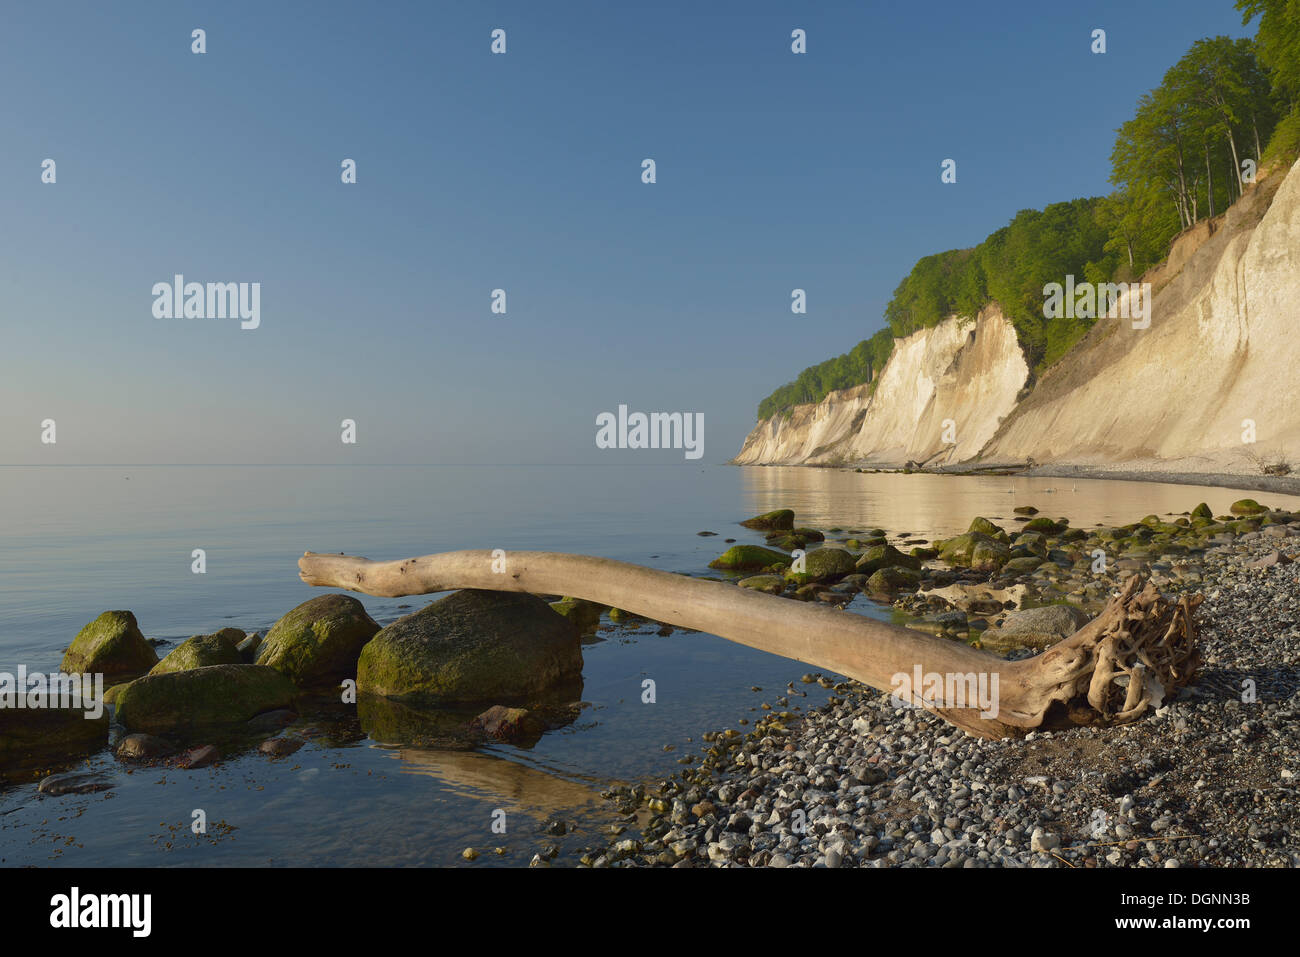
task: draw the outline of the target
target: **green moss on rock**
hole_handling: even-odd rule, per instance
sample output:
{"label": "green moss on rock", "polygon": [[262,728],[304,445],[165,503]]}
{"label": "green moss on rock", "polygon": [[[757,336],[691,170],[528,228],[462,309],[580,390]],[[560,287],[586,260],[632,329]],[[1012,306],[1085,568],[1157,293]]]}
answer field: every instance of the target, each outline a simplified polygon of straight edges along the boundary
{"label": "green moss on rock", "polygon": [[709,563],[709,567],[717,569],[738,570],[755,570],[769,567],[776,564],[789,564],[791,557],[786,553],[755,545],[735,545],[729,549],[720,557]]}
{"label": "green moss on rock", "polygon": [[741,526],[761,530],[794,530],[794,511],[789,509],[781,509],[765,513],[740,522]]}
{"label": "green moss on rock", "polygon": [[239,725],[263,712],[292,706],[295,693],[294,685],[280,672],[262,665],[221,664],[142,677],[125,686],[116,697],[116,719],[128,730],[160,735],[177,734],[191,736],[204,730]]}
{"label": "green moss on rock", "polygon": [[224,629],[217,633],[192,637],[183,642],[169,653],[151,669],[150,674],[159,674],[219,664],[236,664],[244,663],[237,646],[246,637],[244,632],[237,629]]}
{"label": "green moss on rock", "polygon": [[921,567],[921,558],[904,554],[892,545],[883,544],[870,547],[860,556],[856,564],[856,572],[870,576],[883,567],[901,567],[916,570]]}
{"label": "green moss on rock", "polygon": [[832,547],[824,547],[809,552],[805,555],[803,572],[787,571],[784,577],[804,585],[809,582],[836,579],[854,572],[858,558],[846,550]]}
{"label": "green moss on rock", "polygon": [[503,702],[527,697],[580,676],[583,665],[579,632],[569,620],[555,612],[541,599],[525,594],[463,589],[382,629],[362,650],[357,672],[358,689],[364,693],[417,699],[433,702]]}
{"label": "green moss on rock", "polygon": [[581,634],[590,634],[596,631],[606,607],[597,603],[578,598],[564,597],[560,600],[550,603],[550,607],[559,614],[570,620],[578,629]]}
{"label": "green moss on rock", "polygon": [[145,673],[158,663],[157,654],[141,632],[134,616],[129,610],[105,611],[81,629],[64,655],[60,668],[63,673],[101,673],[108,677],[133,676]]}
{"label": "green moss on rock", "polygon": [[257,652],[257,663],[277,670],[302,688],[333,683],[356,674],[357,661],[364,645],[379,632],[380,627],[366,612],[362,603],[349,595],[327,594],[308,600],[284,615],[270,630]]}

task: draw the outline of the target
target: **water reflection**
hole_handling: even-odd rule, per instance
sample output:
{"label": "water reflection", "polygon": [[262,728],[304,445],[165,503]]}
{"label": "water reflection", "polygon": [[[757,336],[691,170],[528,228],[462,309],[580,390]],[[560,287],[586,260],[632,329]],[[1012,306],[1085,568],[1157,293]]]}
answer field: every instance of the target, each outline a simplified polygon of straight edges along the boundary
{"label": "water reflection", "polygon": [[1300,497],[1198,486],[1125,481],[1004,476],[976,476],[886,473],[859,473],[849,470],[796,467],[742,467],[746,515],[782,508],[794,509],[797,524],[821,528],[837,525],[847,529],[883,528],[895,537],[909,532],[932,540],[965,532],[974,516],[1010,520],[1016,506],[1033,506],[1049,517],[1066,517],[1075,526],[1130,524],[1149,514],[1181,514],[1206,501],[1216,515],[1226,513],[1232,502],[1249,496],[1276,508],[1300,509]]}

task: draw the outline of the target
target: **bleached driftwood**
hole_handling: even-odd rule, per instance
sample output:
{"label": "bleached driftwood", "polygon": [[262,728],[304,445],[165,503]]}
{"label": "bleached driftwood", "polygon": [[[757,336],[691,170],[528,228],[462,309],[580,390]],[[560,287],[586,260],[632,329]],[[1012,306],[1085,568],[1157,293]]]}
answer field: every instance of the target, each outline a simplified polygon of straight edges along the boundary
{"label": "bleached driftwood", "polygon": [[1200,596],[1169,603],[1154,586],[1133,576],[1093,622],[1036,657],[1010,662],[957,641],[935,637],[840,610],[603,558],[550,552],[523,552],[457,551],[381,563],[358,557],[307,552],[299,562],[301,579],[311,585],[333,587],[384,597],[411,596],[466,588],[574,596],[618,608],[661,622],[710,633],[754,648],[795,659],[888,692],[898,692],[901,677],[921,674],[963,678],[997,689],[996,717],[973,699],[927,698],[908,683],[911,700],[972,734],[989,738],[1023,734],[1036,728],[1118,724],[1133,720],[1165,701],[1191,678],[1197,664],[1193,613]]}

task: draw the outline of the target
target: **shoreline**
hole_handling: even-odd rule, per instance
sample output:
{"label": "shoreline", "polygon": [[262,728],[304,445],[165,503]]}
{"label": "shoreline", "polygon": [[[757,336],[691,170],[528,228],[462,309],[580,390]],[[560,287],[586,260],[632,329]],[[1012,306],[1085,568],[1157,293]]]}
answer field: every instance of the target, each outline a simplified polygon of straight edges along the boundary
{"label": "shoreline", "polygon": [[[1294,840],[1300,759],[1295,732],[1300,715],[1300,563],[1300,515],[1292,513],[1271,524],[1215,535],[1205,550],[1149,559],[1162,570],[1163,591],[1204,594],[1197,645],[1203,659],[1195,681],[1140,721],[1104,728],[1084,726],[992,740],[971,736],[928,711],[900,705],[887,693],[837,675],[814,671],[801,679],[834,689],[829,703],[798,715],[773,710],[748,734],[726,729],[702,735],[709,773],[685,772],[646,786],[650,819],[588,860],[590,866],[689,867],[1223,867],[1300,866]],[[796,679],[772,702],[786,708],[798,692]]]}
{"label": "shoreline", "polygon": [[1132,463],[1110,466],[1096,466],[1053,464],[1028,467],[1023,463],[967,463],[953,466],[908,468],[904,465],[860,464],[856,465],[799,463],[737,463],[733,460],[724,464],[740,468],[797,468],[854,471],[861,469],[864,473],[915,474],[966,476],[1012,475],[1033,478],[1062,478],[1107,481],[1125,481],[1205,487],[1300,496],[1300,475],[1280,476],[1225,472],[1179,472],[1156,468],[1142,469]]}

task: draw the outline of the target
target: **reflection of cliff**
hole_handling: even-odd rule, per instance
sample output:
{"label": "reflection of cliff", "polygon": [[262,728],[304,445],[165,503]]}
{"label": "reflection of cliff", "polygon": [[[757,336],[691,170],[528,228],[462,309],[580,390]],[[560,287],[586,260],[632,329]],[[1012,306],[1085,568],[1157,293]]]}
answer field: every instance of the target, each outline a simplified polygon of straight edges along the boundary
{"label": "reflection of cliff", "polygon": [[[1149,329],[1134,329],[1127,319],[1102,319],[1069,353],[1044,373],[1029,396],[1016,401],[1027,374],[1009,322],[989,307],[974,324],[953,319],[900,340],[876,384],[831,393],[825,400],[758,423],[734,461],[738,464],[902,464],[909,460],[938,465],[970,460],[1096,465],[1161,463],[1172,470],[1240,472],[1256,470],[1247,452],[1266,458],[1293,455],[1300,444],[1300,207],[1300,163],[1261,181],[1212,226],[1203,224],[1177,240],[1167,263],[1146,276],[1156,291]],[[952,419],[956,446],[946,452],[942,432],[944,419]],[[1246,419],[1254,425],[1259,443],[1243,445]]]}
{"label": "reflection of cliff", "polygon": [[475,752],[402,749],[393,753],[394,758],[402,762],[404,773],[423,774],[438,779],[455,792],[540,819],[556,809],[589,809],[603,805],[596,784],[589,785],[559,777],[540,769],[490,754]]}

